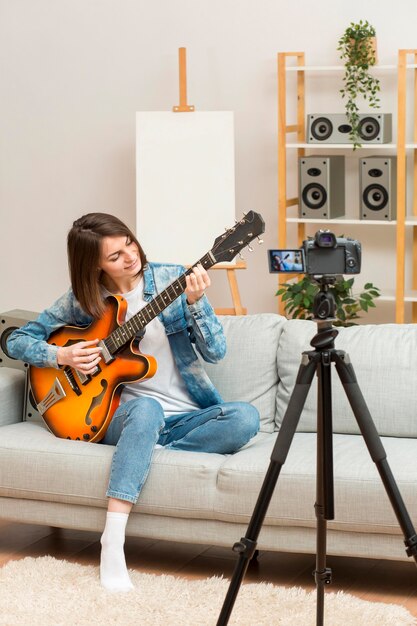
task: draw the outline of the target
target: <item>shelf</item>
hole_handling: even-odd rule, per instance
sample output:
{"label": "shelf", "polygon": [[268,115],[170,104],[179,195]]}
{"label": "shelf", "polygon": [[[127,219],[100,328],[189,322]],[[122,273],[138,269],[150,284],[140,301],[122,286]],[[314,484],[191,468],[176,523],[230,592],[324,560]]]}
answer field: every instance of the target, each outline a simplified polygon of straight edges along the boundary
{"label": "shelf", "polygon": [[[345,217],[329,219],[319,218],[309,218],[287,217],[286,220],[287,223],[322,224],[335,224],[350,225],[373,226],[397,226],[397,220],[365,220]],[[417,216],[409,216],[405,218],[405,226],[417,226]]]}
{"label": "shelf", "polygon": [[[286,71],[289,72],[305,71],[312,72],[327,72],[331,71],[340,72],[345,72],[345,65],[325,66],[303,66],[296,66],[286,67]],[[398,70],[398,65],[388,64],[380,65],[376,65],[371,67],[372,71],[387,70]],[[417,69],[417,64],[407,64],[406,67],[408,69]]]}
{"label": "shelf", "polygon": [[[393,220],[389,221],[383,220],[365,220],[346,218],[335,218],[331,219],[307,218],[287,217],[286,219],[287,223],[324,224],[335,224],[358,225],[375,225],[394,226],[398,223]],[[414,223],[417,225],[417,222]]]}
{"label": "shelf", "polygon": [[[321,149],[330,150],[336,149],[347,150],[345,149],[353,150],[353,145],[350,143],[343,144],[321,143],[287,143],[285,148],[294,149],[301,149],[306,148],[323,150]],[[387,144],[362,144],[362,148],[358,148],[360,151],[365,149],[370,150],[378,149],[392,150],[396,150],[397,146],[398,145],[391,143]],[[406,144],[406,147],[417,147],[417,144]]]}
{"label": "shelf", "polygon": [[[309,80],[314,93],[325,73],[329,74],[328,81],[340,80],[346,69],[343,61],[336,59],[336,64],[320,65],[307,65],[304,52],[279,53],[278,61],[278,248],[290,248],[287,233],[293,238],[296,234],[291,224],[299,224],[297,236],[304,236],[311,223],[309,232],[316,228],[329,228],[348,232],[351,226],[364,228],[363,234],[370,233],[369,226],[392,228],[385,233],[393,236],[390,245],[396,252],[396,265],[394,275],[394,288],[384,290],[378,301],[394,303],[396,323],[405,323],[405,304],[410,303],[413,324],[417,322],[417,290],[405,290],[406,268],[412,263],[410,286],[417,284],[417,237],[417,217],[412,205],[414,194],[408,192],[408,181],[412,182],[413,191],[417,189],[417,169],[414,162],[417,154],[417,143],[414,138],[417,127],[417,100],[407,78],[415,78],[417,67],[417,50],[399,49],[398,54],[398,64],[380,64],[370,67],[371,73],[380,75],[385,71],[397,79],[397,100],[396,119],[392,129],[391,143],[372,143],[363,141],[360,148],[355,149],[348,135],[340,138],[346,142],[337,144],[325,142],[310,143],[306,141],[311,137],[307,132],[306,86]],[[358,197],[348,208],[350,215],[332,219],[299,217],[298,199],[287,194],[287,169],[290,161],[296,176],[298,171],[297,164],[300,153],[307,156],[316,155],[320,161],[321,155],[341,154],[347,159],[364,159],[370,155],[390,156],[397,157],[397,170],[396,175],[398,207],[398,219],[389,221],[381,219],[372,220],[360,219],[359,201]],[[293,83],[291,91],[286,91],[289,80]],[[293,98],[293,106],[289,108],[287,100]],[[408,102],[410,88],[412,93],[410,106]],[[286,110],[292,111],[290,120]],[[415,70],[407,76],[405,71]],[[303,136],[302,142],[296,140]]]}
{"label": "shelf", "polygon": [[[344,144],[320,143],[292,143],[286,143],[286,148],[293,149],[323,149],[328,150],[339,149],[344,150],[348,149],[354,151],[351,143]],[[377,149],[393,150],[397,150],[397,144],[390,143],[388,144],[362,144],[362,148],[357,148],[357,150],[372,150]],[[409,143],[405,144],[405,149],[417,149],[417,143]]]}
{"label": "shelf", "polygon": [[[394,291],[387,290],[377,298],[374,302],[378,303],[378,301],[391,302],[396,302],[397,298]],[[404,301],[409,303],[413,302],[417,302],[417,291],[407,291],[404,295]]]}

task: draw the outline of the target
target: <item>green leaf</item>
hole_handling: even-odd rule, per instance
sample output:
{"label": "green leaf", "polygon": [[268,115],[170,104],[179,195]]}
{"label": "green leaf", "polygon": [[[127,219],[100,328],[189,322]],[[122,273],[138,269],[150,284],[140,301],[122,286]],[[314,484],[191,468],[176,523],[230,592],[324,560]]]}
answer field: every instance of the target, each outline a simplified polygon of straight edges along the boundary
{"label": "green leaf", "polygon": [[337,309],[337,314],[338,318],[342,321],[344,321],[346,320],[346,316],[344,310],[342,308],[338,308],[340,309]]}

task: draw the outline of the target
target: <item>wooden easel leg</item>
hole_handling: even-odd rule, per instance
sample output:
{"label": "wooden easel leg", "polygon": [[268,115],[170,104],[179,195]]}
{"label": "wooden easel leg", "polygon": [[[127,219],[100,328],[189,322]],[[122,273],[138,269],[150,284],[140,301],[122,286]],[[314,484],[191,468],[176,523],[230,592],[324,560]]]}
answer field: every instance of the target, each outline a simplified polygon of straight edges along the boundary
{"label": "wooden easel leg", "polygon": [[225,269],[226,271],[232,298],[233,308],[216,308],[215,312],[220,315],[244,315],[247,313],[247,309],[242,306],[240,298],[238,285],[236,275],[236,269],[244,269],[246,266],[243,264],[237,267],[230,267],[222,265],[213,267],[213,269]]}
{"label": "wooden easel leg", "polygon": [[235,315],[242,315],[247,311],[243,309],[241,303],[237,281],[236,274],[234,269],[227,269],[227,275],[229,284],[232,296],[232,300],[234,307]]}

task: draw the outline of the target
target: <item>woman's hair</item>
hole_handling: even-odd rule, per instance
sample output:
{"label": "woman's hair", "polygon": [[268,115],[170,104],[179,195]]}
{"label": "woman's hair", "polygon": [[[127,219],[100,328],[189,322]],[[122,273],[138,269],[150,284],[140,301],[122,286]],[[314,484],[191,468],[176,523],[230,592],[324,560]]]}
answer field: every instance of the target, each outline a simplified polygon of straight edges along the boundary
{"label": "woman's hair", "polygon": [[67,242],[68,258],[70,277],[73,291],[82,308],[94,318],[99,320],[105,309],[105,302],[103,298],[101,285],[102,273],[98,270],[101,256],[101,245],[103,237],[122,236],[129,237],[138,247],[142,268],[146,265],[146,256],[138,241],[131,231],[123,222],[113,215],[102,213],[90,213],[74,221],[73,225],[68,234]]}

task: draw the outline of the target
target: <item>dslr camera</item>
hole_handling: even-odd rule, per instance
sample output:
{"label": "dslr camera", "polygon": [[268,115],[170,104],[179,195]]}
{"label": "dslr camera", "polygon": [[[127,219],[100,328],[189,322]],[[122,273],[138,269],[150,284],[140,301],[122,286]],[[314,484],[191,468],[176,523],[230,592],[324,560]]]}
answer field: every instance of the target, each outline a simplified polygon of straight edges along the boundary
{"label": "dslr camera", "polygon": [[269,268],[270,273],[304,273],[312,275],[330,275],[359,274],[361,267],[361,243],[350,238],[336,237],[330,230],[318,230],[313,237],[304,241],[300,249],[280,249],[268,250]]}

